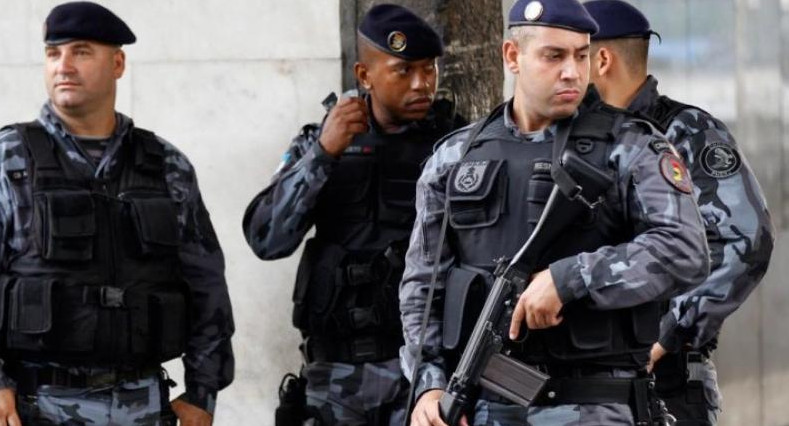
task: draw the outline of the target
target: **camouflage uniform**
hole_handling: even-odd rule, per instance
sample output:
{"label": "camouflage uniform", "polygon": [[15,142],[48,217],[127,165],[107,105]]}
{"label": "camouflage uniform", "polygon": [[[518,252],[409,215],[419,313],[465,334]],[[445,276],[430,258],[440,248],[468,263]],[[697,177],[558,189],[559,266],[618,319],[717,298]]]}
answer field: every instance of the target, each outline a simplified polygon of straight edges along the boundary
{"label": "camouflage uniform", "polygon": [[[179,207],[178,222],[181,242],[178,255],[182,269],[182,276],[188,285],[192,300],[192,325],[184,357],[186,393],[180,398],[213,414],[218,391],[232,382],[234,369],[234,359],[230,341],[234,328],[230,302],[224,275],[224,258],[199,191],[194,170],[184,154],[166,141],[158,139],[164,146],[165,176],[170,195]],[[162,384],[158,374],[137,381],[123,382],[97,389],[78,389],[43,386],[38,389],[38,409],[44,416],[57,422],[70,420],[101,424],[133,424],[137,418],[144,424],[155,424],[159,411],[158,396]],[[0,133],[0,257],[4,265],[24,250],[33,237],[31,200],[32,196],[32,179],[28,175],[28,154],[16,130],[8,129]],[[38,120],[56,142],[56,149],[61,150],[84,175],[95,178],[110,178],[119,167],[120,147],[133,127],[132,119],[116,112],[116,127],[100,163],[97,167],[49,106],[45,103]],[[0,376],[0,383],[5,387],[15,387],[15,381],[4,372]],[[85,360],[85,366],[76,368],[91,368],[90,360]],[[19,396],[29,402],[31,396]]]}
{"label": "camouflage uniform", "polygon": [[[301,243],[308,231],[315,225],[316,237],[313,241],[330,241],[348,251],[374,250],[383,251],[392,241],[404,244],[408,238],[413,218],[412,206],[406,221],[398,224],[387,223],[378,212],[371,218],[363,220],[356,219],[349,224],[338,219],[323,217],[330,213],[320,208],[321,204],[326,205],[336,213],[351,209],[337,200],[320,201],[340,195],[327,195],[327,182],[347,165],[325,152],[318,141],[321,129],[317,124],[303,126],[301,133],[293,140],[271,182],[250,204],[245,215],[243,227],[248,244],[260,258],[266,260],[283,258],[293,253]],[[307,348],[317,335],[325,340],[331,340],[332,336],[302,330],[306,340],[301,349],[307,361],[301,375],[307,379],[306,393],[310,414],[317,414],[325,424],[402,424],[405,399],[407,392],[396,355],[401,337],[399,318],[395,318],[396,336],[381,335],[380,339],[390,339],[392,357],[371,362],[337,362],[333,360],[313,360],[306,354],[312,351]],[[427,139],[424,152],[429,153],[433,143],[451,129],[432,135],[443,128],[443,114],[438,114],[435,107],[425,120],[405,125],[399,135],[413,135],[410,140]],[[385,136],[370,114],[370,137],[393,137],[392,133]],[[375,204],[378,199],[377,189],[370,189],[361,204]],[[352,144],[342,156],[361,156],[362,148]],[[396,301],[389,299],[385,305],[397,315]],[[379,156],[373,168],[381,168],[385,160]],[[384,140],[384,146],[399,143],[399,140]],[[395,287],[401,277],[399,272],[391,281]],[[401,264],[404,249],[396,254]],[[305,266],[306,250],[300,267]],[[425,153],[418,161],[424,161]],[[392,298],[397,296],[394,288]],[[454,116],[457,123],[461,118]]]}
{"label": "camouflage uniform", "polygon": [[[660,136],[646,134],[642,125],[630,122],[623,125],[610,154],[608,163],[616,177],[614,188],[609,189],[606,203],[597,208],[616,210],[614,216],[622,218],[621,226],[636,230],[637,235],[634,240],[565,258],[551,264],[551,269],[562,303],[581,301],[600,311],[632,307],[670,296],[699,283],[706,277],[708,269],[707,249],[698,210],[691,196],[669,185],[668,178],[660,173],[658,151],[650,148],[664,142]],[[410,378],[413,372],[422,319],[434,266],[435,253],[444,214],[449,175],[461,159],[461,148],[471,131],[467,128],[451,135],[441,144],[426,165],[417,185],[417,217],[406,258],[406,266],[400,291],[400,300],[406,344],[401,351],[401,362],[406,377]],[[531,407],[527,414],[515,407],[501,407],[494,401],[479,401],[474,423],[482,424],[633,424],[630,408],[625,404],[562,405],[551,407]],[[451,228],[439,260],[435,299],[431,309],[416,387],[416,397],[429,389],[443,389],[447,383],[446,360],[442,351],[443,334],[442,301],[447,291],[445,284],[449,271],[457,265],[460,252],[456,250]],[[487,126],[503,138],[525,144],[552,144],[556,129],[555,124],[540,132],[521,134],[511,117],[512,100],[502,115]],[[608,377],[633,377],[637,371],[612,369]],[[490,259],[514,255],[506,250],[482,254]],[[510,200],[506,212],[519,211],[512,206],[526,202],[524,193],[522,199]],[[521,243],[527,238],[525,227],[509,232],[519,232]],[[517,164],[530,164],[534,159],[521,156]],[[513,223],[527,223],[527,217],[511,219]],[[637,360],[643,370],[647,361],[644,355]],[[479,136],[482,147],[490,139]],[[511,164],[516,164],[511,156],[506,159]]]}
{"label": "camouflage uniform", "polygon": [[[736,141],[724,124],[703,110],[689,106],[679,112],[667,126],[666,137],[676,147],[691,171],[695,189],[694,193],[706,228],[711,255],[711,274],[702,285],[671,300],[669,311],[662,319],[660,343],[667,351],[681,354],[666,357],[681,356],[683,347],[690,347],[705,353],[700,381],[704,384],[709,423],[715,425],[721,405],[714,364],[707,357],[716,345],[716,339],[724,320],[740,306],[761,280],[767,269],[774,242],[774,231],[763,193],[746,159],[738,150]],[[657,89],[658,81],[650,75],[629,107],[631,111],[652,114],[660,96]],[[672,407],[672,397],[666,397],[668,404]]]}

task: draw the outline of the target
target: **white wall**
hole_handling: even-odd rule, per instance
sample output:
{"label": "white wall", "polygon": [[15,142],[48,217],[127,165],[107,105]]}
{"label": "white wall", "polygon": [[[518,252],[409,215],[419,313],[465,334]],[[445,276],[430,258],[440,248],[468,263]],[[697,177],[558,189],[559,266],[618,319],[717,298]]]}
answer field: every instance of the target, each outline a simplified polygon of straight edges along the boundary
{"label": "white wall", "polygon": [[[125,20],[137,35],[139,43],[126,47],[128,69],[121,81],[117,109],[135,119],[137,126],[148,128],[174,143],[189,156],[197,170],[202,192],[226,256],[228,285],[233,303],[237,331],[234,340],[236,359],[236,381],[219,397],[216,421],[218,425],[273,424],[276,388],[285,370],[299,367],[298,337],[290,323],[292,285],[298,256],[278,262],[259,262],[242,239],[241,220],[249,200],[266,185],[289,141],[303,123],[320,120],[322,113],[320,102],[327,94],[340,88],[339,0],[133,0],[98,0]],[[61,2],[49,0],[2,0],[0,31],[0,124],[34,119],[46,97],[42,77],[42,22],[51,8]],[[183,384],[180,362],[167,365],[173,377]]]}

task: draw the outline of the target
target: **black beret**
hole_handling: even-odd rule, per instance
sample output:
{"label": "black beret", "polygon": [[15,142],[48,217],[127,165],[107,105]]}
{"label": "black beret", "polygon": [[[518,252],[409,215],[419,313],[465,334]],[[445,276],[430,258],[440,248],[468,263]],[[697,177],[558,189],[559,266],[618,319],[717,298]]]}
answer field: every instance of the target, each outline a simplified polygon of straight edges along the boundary
{"label": "black beret", "polygon": [[52,9],[45,21],[44,30],[44,42],[49,45],[55,45],[74,40],[90,40],[115,45],[122,45],[131,44],[136,41],[136,37],[126,23],[109,10],[102,6],[91,2],[70,2],[59,5]]}
{"label": "black beret", "polygon": [[597,22],[601,30],[591,38],[597,40],[621,38],[649,38],[653,33],[659,37],[658,33],[652,31],[650,24],[646,17],[636,8],[628,3],[618,0],[598,0],[585,3],[584,6],[590,14]]}
{"label": "black beret", "polygon": [[392,4],[380,4],[371,8],[364,17],[358,29],[358,33],[368,41],[381,50],[391,55],[408,60],[414,60],[437,57],[443,55],[443,46],[440,36],[422,19],[404,7]]}
{"label": "black beret", "polygon": [[508,22],[509,27],[533,25],[555,27],[583,33],[595,34],[598,30],[598,25],[578,0],[517,0],[510,10]]}

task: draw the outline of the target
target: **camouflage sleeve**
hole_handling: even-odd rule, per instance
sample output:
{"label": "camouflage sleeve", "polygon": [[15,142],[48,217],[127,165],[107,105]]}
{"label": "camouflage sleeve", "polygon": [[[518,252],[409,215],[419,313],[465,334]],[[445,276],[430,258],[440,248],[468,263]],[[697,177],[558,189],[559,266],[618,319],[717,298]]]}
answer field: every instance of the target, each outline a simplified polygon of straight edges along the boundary
{"label": "camouflage sleeve", "polygon": [[208,213],[204,205],[193,168],[184,155],[168,144],[167,149],[167,180],[172,197],[180,204],[179,221],[181,232],[181,246],[179,254],[183,276],[191,291],[191,329],[184,358],[186,393],[178,398],[213,413],[217,392],[230,384],[234,375],[234,357],[231,344],[234,327],[231,305],[226,282],[224,257]]}
{"label": "camouflage sleeve", "polygon": [[313,224],[311,213],[320,192],[337,160],[326,152],[317,141],[320,129],[314,125],[307,125],[292,142],[284,157],[269,186],[254,198],[247,208],[243,221],[244,234],[248,243],[257,256],[265,260],[276,259],[286,257],[293,253]]}
{"label": "camouflage sleeve", "polygon": [[[400,306],[404,332],[405,345],[400,352],[401,366],[405,376],[411,380],[415,366],[423,317],[433,272],[441,225],[444,216],[446,180],[452,165],[459,161],[461,146],[467,136],[467,132],[459,132],[440,146],[433,156],[429,158],[417,183],[416,194],[416,209],[417,213],[406,257],[406,265],[399,291]],[[415,395],[418,396],[430,389],[443,389],[446,385],[445,362],[441,355],[442,337],[442,321],[444,282],[447,272],[454,261],[454,256],[445,242],[441,254],[435,293],[429,316],[422,353],[422,361],[419,367]]]}
{"label": "camouflage sleeve", "polygon": [[688,109],[679,114],[669,128],[667,135],[685,159],[691,170],[694,186],[694,191],[706,229],[711,255],[711,274],[702,285],[671,300],[669,312],[664,316],[661,326],[661,345],[669,351],[676,351],[685,343],[699,349],[716,336],[725,318],[737,309],[761,280],[767,269],[774,242],[774,231],[762,191],[747,161],[738,151],[736,141],[723,124],[698,109]]}
{"label": "camouflage sleeve", "polygon": [[[10,130],[2,130],[0,133],[0,265],[4,268],[7,260],[9,239],[11,234],[12,220],[14,208],[13,203],[15,198],[9,179],[9,173],[15,170],[24,170],[26,166],[24,158],[17,153],[21,145],[21,141],[16,131]],[[16,388],[15,382],[0,369],[0,389],[12,388]],[[0,366],[2,366],[2,360],[0,360]]]}
{"label": "camouflage sleeve", "polygon": [[709,272],[708,250],[699,212],[691,193],[692,188],[690,178],[684,165],[674,150],[663,151],[657,147],[668,146],[661,137],[644,134],[642,125],[632,122],[624,125],[609,161],[614,167],[617,175],[616,192],[625,221],[629,223],[635,237],[630,241],[614,246],[605,246],[591,253],[584,253],[560,260],[549,266],[563,303],[587,297],[591,306],[597,309],[616,309],[630,307],[656,300],[663,300],[701,283]]}

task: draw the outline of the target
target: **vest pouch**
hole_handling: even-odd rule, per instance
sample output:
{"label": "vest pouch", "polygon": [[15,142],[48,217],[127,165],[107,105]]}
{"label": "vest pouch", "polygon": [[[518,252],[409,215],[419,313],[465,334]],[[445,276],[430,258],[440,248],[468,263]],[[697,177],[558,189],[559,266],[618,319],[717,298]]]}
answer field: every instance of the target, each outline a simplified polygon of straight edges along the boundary
{"label": "vest pouch", "polygon": [[577,302],[567,305],[562,311],[563,321],[555,328],[555,332],[545,334],[549,342],[546,349],[558,359],[575,358],[579,352],[592,355],[597,352],[604,352],[611,347],[613,334],[613,320],[611,312],[592,310]]}
{"label": "vest pouch", "polygon": [[178,231],[178,214],[175,203],[172,199],[163,197],[129,199],[129,206],[131,219],[134,229],[133,252],[142,257],[165,256],[177,254],[179,244]]}
{"label": "vest pouch", "polygon": [[445,286],[445,296],[443,318],[443,334],[442,343],[445,349],[450,351],[463,349],[473,329],[483,307],[488,291],[493,281],[493,275],[485,270],[465,265],[460,265],[452,268],[448,273]]}
{"label": "vest pouch", "polygon": [[504,175],[503,160],[485,160],[483,161],[465,161],[455,166],[450,174],[447,189],[450,207],[450,215],[449,222],[454,229],[467,229],[491,226],[497,222],[506,204],[506,187],[507,181]]}
{"label": "vest pouch", "polygon": [[53,320],[52,292],[54,280],[46,280],[34,278],[17,278],[13,283],[9,292],[8,317],[8,328],[6,345],[9,349],[26,350],[42,350],[46,348],[44,338],[45,334],[52,330]]}
{"label": "vest pouch", "polygon": [[374,156],[350,154],[346,152],[335,169],[331,173],[328,180],[320,192],[317,204],[317,216],[323,221],[340,220],[354,222],[362,222],[371,218],[371,200],[369,195],[373,179]]}
{"label": "vest pouch", "polygon": [[327,243],[313,238],[307,241],[297,272],[296,284],[294,289],[293,300],[294,304],[293,319],[294,326],[309,334],[317,333],[321,334],[326,332],[329,327],[328,316],[333,310],[340,292],[344,279],[342,271],[348,252],[339,245]]}
{"label": "vest pouch", "polygon": [[186,298],[182,293],[175,291],[158,291],[149,295],[149,317],[151,345],[151,354],[155,354],[157,360],[162,362],[179,357],[185,352],[188,328],[188,310]]}
{"label": "vest pouch", "polygon": [[96,230],[96,222],[94,204],[91,194],[87,191],[60,190],[43,192],[35,194],[35,224],[42,257],[47,260],[60,261],[87,261],[93,258],[93,240]]}
{"label": "vest pouch", "polygon": [[634,336],[636,342],[646,346],[650,346],[654,343],[658,341],[660,334],[660,328],[661,312],[660,303],[646,303],[630,309]]}

